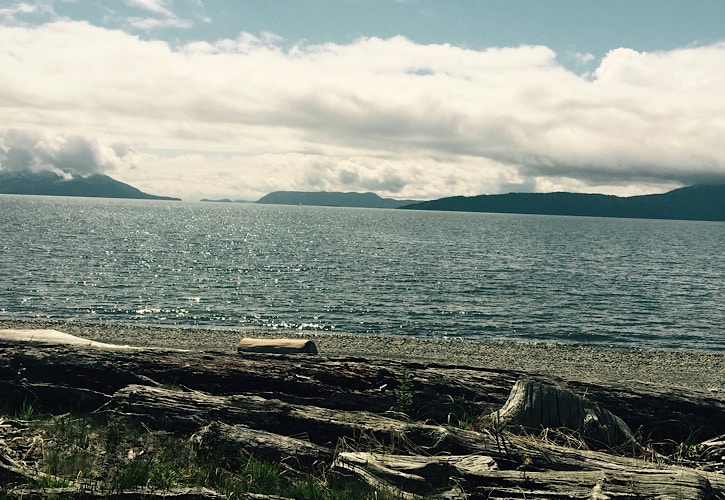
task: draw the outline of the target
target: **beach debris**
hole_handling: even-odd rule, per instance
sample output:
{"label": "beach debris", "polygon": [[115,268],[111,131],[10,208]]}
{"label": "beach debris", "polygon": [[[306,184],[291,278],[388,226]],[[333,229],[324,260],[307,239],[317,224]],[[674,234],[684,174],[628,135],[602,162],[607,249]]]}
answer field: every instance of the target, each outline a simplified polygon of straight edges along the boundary
{"label": "beach debris", "polygon": [[[0,497],[4,480],[27,486],[35,480],[39,461],[36,449],[54,446],[54,440],[18,439],[18,431],[32,426],[15,424],[18,415],[88,411],[111,422],[119,416],[141,426],[150,435],[171,436],[194,442],[200,451],[211,450],[232,465],[248,456],[282,464],[285,471],[312,471],[313,475],[350,477],[394,493],[392,498],[622,498],[723,498],[725,483],[721,465],[725,402],[708,392],[645,384],[605,385],[595,381],[553,381],[532,375],[522,380],[520,372],[348,357],[240,356],[235,353],[77,349],[66,346],[0,341],[0,392],[11,413],[0,425]],[[536,400],[526,425],[536,428],[532,415],[548,425],[562,425],[562,415],[585,415],[566,424],[578,429],[576,422],[609,422],[602,411],[605,404],[638,430],[638,435],[656,436],[664,443],[683,443],[679,429],[661,422],[677,421],[688,426],[692,452],[681,461],[676,455],[643,454],[637,446],[595,450],[542,437],[541,433],[512,434],[521,424],[487,427],[451,425],[451,415],[459,401],[476,401],[465,410],[500,419],[506,405],[516,408]],[[394,389],[407,372],[414,403],[408,416],[386,411],[395,403]],[[587,426],[571,433],[585,434]]]}
{"label": "beach debris", "polygon": [[725,474],[725,434],[705,441],[697,445],[693,449],[693,454],[697,459],[697,463],[701,464],[700,468],[721,474]]}
{"label": "beach debris", "polygon": [[42,343],[91,347],[106,349],[140,349],[125,345],[109,344],[85,339],[53,329],[0,329],[0,340]]}
{"label": "beach debris", "polygon": [[400,455],[363,452],[342,452],[336,457],[330,470],[341,477],[356,477],[376,489],[396,491],[396,497],[415,498],[412,494],[425,495],[433,491],[438,491],[450,489],[454,478],[462,478],[473,475],[478,476],[497,470],[498,466],[492,457],[483,455],[454,455],[436,456]]}
{"label": "beach debris", "polygon": [[237,348],[238,352],[268,353],[277,354],[292,354],[299,353],[316,355],[318,351],[314,342],[310,340],[301,339],[279,338],[275,339],[255,338],[242,338]]}

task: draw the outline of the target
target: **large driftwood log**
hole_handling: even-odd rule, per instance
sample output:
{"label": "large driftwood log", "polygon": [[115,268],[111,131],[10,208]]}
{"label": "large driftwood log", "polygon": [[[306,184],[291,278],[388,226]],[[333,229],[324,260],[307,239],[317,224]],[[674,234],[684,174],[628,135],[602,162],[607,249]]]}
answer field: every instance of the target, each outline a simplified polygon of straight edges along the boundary
{"label": "large driftwood log", "polygon": [[[518,375],[514,373],[455,367],[432,367],[389,361],[375,361],[351,358],[332,359],[322,357],[246,354],[242,356],[217,353],[195,353],[172,351],[104,351],[63,346],[34,345],[0,342],[0,384],[9,404],[19,406],[25,401],[37,405],[39,409],[56,413],[100,406],[112,393],[130,384],[180,386],[215,394],[246,394],[277,398],[292,403],[351,410],[364,409],[374,412],[384,412],[396,404],[396,390],[400,385],[404,370],[410,374],[413,405],[410,410],[419,417],[444,422],[465,403],[475,414],[502,405]],[[91,391],[80,409],[77,404],[78,398],[65,396],[77,390]],[[50,393],[53,388],[62,396],[53,398]],[[36,387],[43,396],[36,398]]]}
{"label": "large driftwood log", "polygon": [[221,421],[228,424],[239,424],[270,432],[282,432],[288,436],[304,436],[314,443],[322,446],[335,447],[340,440],[370,440],[376,443],[390,445],[394,443],[405,449],[425,450],[431,453],[448,450],[449,433],[441,426],[404,421],[365,411],[335,410],[321,407],[296,405],[277,400],[245,395],[212,395],[196,391],[171,390],[166,388],[131,385],[115,393],[107,408],[142,420],[151,426],[175,432],[186,433],[215,421]]}

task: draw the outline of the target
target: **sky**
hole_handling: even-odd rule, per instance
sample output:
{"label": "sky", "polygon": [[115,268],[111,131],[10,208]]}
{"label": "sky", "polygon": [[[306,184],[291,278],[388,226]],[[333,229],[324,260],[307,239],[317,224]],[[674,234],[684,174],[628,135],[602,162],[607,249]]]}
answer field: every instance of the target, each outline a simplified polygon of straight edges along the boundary
{"label": "sky", "polygon": [[103,173],[147,192],[196,200],[203,198],[255,199],[276,190],[368,192],[399,199],[431,199],[456,195],[564,191],[632,195],[663,192],[684,185],[725,180],[725,0],[255,0],[0,0],[0,170],[53,170],[68,177]]}

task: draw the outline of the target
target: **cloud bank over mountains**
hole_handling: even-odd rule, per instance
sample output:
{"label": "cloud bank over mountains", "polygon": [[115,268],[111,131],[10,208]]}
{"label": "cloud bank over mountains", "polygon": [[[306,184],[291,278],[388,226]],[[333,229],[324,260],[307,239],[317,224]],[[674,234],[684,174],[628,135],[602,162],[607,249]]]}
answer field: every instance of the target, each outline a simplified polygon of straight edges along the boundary
{"label": "cloud bank over mountains", "polygon": [[[660,191],[695,182],[725,181],[725,43],[648,54],[620,47],[609,52],[592,73],[576,74],[559,63],[555,52],[541,45],[476,50],[445,44],[421,45],[404,38],[362,38],[348,44],[299,45],[284,47],[277,36],[242,33],[238,38],[175,45],[77,21],[61,20],[34,27],[12,22],[0,28],[0,169],[56,169],[81,175],[102,171],[145,191],[169,193],[190,199],[213,195],[256,197],[275,190],[375,191],[382,196],[420,199],[514,191],[583,191],[626,195]],[[162,2],[136,0],[165,19],[175,19]]]}
{"label": "cloud bank over mountains", "polygon": [[47,137],[39,133],[17,130],[6,130],[0,136],[0,169],[15,172],[27,171],[34,172],[48,170],[73,176],[86,176],[105,173],[112,170],[117,162],[122,161],[123,149],[118,152],[110,148],[101,146],[98,141],[75,135]]}

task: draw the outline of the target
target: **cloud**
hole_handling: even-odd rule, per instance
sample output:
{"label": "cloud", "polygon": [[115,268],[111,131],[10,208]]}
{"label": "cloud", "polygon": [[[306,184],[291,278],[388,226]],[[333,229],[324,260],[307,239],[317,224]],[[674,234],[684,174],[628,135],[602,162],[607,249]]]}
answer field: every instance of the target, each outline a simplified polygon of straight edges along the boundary
{"label": "cloud", "polygon": [[194,23],[192,20],[183,18],[176,14],[172,8],[172,2],[168,0],[125,0],[127,5],[141,9],[155,16],[156,17],[148,17],[132,16],[126,19],[123,24],[135,30],[148,31],[158,29],[172,28],[187,29],[193,27]]}
{"label": "cloud", "polygon": [[126,0],[126,4],[140,8],[167,17],[176,17],[172,10],[168,6],[169,2],[166,0]]}
{"label": "cloud", "polygon": [[0,7],[0,23],[9,25],[24,24],[23,19],[33,15],[49,15],[54,17],[55,15],[52,5],[44,2],[40,3],[21,2],[17,2],[13,5],[5,7]]}
{"label": "cloud", "polygon": [[[0,123],[47,136],[82,137],[102,153],[100,165],[114,165],[114,175],[151,191],[188,196],[204,195],[253,196],[275,189],[375,190],[385,195],[413,198],[498,192],[517,185],[538,190],[560,189],[635,194],[644,189],[660,190],[695,180],[725,179],[725,93],[725,43],[649,54],[621,48],[608,53],[590,75],[580,76],[562,66],[551,48],[534,46],[473,50],[444,44],[423,46],[404,38],[363,38],[349,44],[298,45],[286,50],[274,34],[248,35],[212,42],[199,41],[178,47],[81,22],[55,22],[36,27],[0,27]],[[163,15],[169,3],[146,1],[141,7]],[[124,158],[111,154],[118,143],[134,147]],[[72,150],[79,156],[84,148],[77,143]],[[92,161],[80,170],[93,171]]]}
{"label": "cloud", "polygon": [[581,53],[578,52],[574,53],[569,54],[573,59],[577,61],[578,64],[583,65],[590,63],[596,59],[594,55],[590,53]]}
{"label": "cloud", "polygon": [[47,137],[37,133],[15,130],[10,130],[0,135],[0,170],[37,172],[47,170],[82,176],[106,172],[113,169],[115,164],[123,156],[100,146],[99,142],[78,136],[65,136]]}

